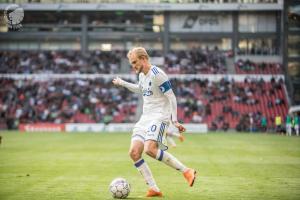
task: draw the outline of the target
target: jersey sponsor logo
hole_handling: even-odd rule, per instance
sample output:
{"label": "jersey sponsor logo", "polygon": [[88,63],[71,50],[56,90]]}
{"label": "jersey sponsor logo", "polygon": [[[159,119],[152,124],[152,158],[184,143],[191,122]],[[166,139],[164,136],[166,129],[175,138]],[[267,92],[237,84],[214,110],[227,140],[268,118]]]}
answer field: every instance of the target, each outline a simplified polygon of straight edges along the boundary
{"label": "jersey sponsor logo", "polygon": [[171,89],[172,87],[170,81],[167,81],[165,82],[161,85],[159,87],[162,93],[164,93]]}
{"label": "jersey sponsor logo", "polygon": [[143,96],[149,96],[153,95],[153,92],[148,88],[145,90],[143,90]]}

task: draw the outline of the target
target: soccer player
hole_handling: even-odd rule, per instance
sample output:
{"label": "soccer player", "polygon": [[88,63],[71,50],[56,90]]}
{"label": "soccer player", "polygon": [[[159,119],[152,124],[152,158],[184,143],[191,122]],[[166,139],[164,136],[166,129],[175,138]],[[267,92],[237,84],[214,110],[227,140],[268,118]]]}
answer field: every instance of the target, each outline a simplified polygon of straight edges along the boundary
{"label": "soccer player", "polygon": [[300,124],[299,120],[299,116],[297,114],[297,112],[294,118],[294,123],[295,125],[294,126],[296,133],[297,136],[299,136],[299,124]]}
{"label": "soccer player", "polygon": [[132,67],[139,76],[138,84],[135,84],[127,82],[118,77],[114,78],[112,82],[118,86],[122,86],[133,92],[141,93],[143,97],[143,112],[141,117],[134,127],[131,139],[129,154],[134,163],[135,166],[141,174],[149,187],[146,196],[149,197],[162,197],[162,193],[157,185],[150,169],[148,165],[142,157],[143,150],[149,156],[162,162],[173,168],[182,172],[184,177],[188,181],[189,186],[193,186],[196,176],[196,171],[186,166],[165,150],[167,150],[165,134],[170,122],[177,128],[180,133],[184,132],[186,130],[184,126],[177,121],[177,102],[167,75],[158,67],[151,65],[147,51],[142,47],[136,47],[128,52],[127,56]]}
{"label": "soccer player", "polygon": [[290,115],[288,114],[286,117],[286,135],[291,136],[292,134],[292,120]]}

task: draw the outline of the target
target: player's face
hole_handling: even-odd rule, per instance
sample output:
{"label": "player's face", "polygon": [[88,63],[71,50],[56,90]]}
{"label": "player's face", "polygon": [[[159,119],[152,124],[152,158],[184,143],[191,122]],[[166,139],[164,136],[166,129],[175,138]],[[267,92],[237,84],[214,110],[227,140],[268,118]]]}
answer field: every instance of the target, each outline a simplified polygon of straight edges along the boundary
{"label": "player's face", "polygon": [[129,61],[132,66],[133,70],[138,74],[142,72],[143,70],[143,59],[139,59],[134,53],[129,56]]}

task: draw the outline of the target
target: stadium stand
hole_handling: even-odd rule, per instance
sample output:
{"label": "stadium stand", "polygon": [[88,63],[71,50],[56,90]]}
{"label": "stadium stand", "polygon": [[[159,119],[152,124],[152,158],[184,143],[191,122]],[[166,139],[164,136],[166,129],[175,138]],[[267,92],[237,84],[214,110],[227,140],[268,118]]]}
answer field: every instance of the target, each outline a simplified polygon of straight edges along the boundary
{"label": "stadium stand", "polygon": [[283,72],[282,65],[279,63],[275,63],[263,62],[261,63],[253,62],[250,60],[238,60],[235,64],[235,69],[237,74],[283,74]]}
{"label": "stadium stand", "polygon": [[[0,52],[0,73],[35,74],[41,74],[45,73],[56,74],[64,74],[68,73],[75,74],[113,74],[120,73],[121,63],[122,59],[126,60],[126,51],[119,51],[117,50],[108,52],[102,51],[90,51],[84,54],[79,51],[31,51],[4,51]],[[171,51],[163,60],[163,66],[168,73],[175,74],[222,74],[227,71],[226,62],[226,52],[219,51],[217,48],[213,50],[194,49],[189,51]],[[162,53],[154,50],[149,52],[150,56],[155,57],[163,58]],[[130,73],[129,66],[126,73]]]}
{"label": "stadium stand", "polygon": [[91,51],[87,53],[83,54],[79,51],[11,51],[2,51],[0,54],[0,73],[18,73],[22,74],[47,73],[58,73],[56,74],[72,73],[76,74],[81,73],[98,73],[107,74],[116,73],[120,71],[120,65],[121,59],[125,57],[124,55],[125,51],[114,51],[110,52],[96,51]]}
{"label": "stadium stand", "polygon": [[[4,87],[0,89],[1,98],[0,105],[1,126],[11,128],[15,127],[20,123],[47,122],[62,123],[107,123],[134,122],[138,103],[138,96],[128,93],[126,89],[117,89],[111,86],[110,79],[103,79],[87,80],[83,79],[55,80],[23,80],[1,79],[1,83]],[[262,79],[256,80],[245,79],[243,83],[232,80],[223,79],[217,82],[213,82],[206,79],[195,79],[191,80],[171,79],[178,99],[178,107],[179,119],[187,123],[207,123],[212,130],[234,128],[238,130],[249,130],[249,125],[243,125],[246,117],[252,115],[255,120],[255,124],[253,128],[260,129],[259,123],[262,117],[266,117],[268,128],[273,128],[274,120],[275,116],[279,115],[283,118],[287,113],[287,101],[285,95],[282,79],[276,81],[273,77],[270,82],[266,82]]]}
{"label": "stadium stand", "polygon": [[[56,123],[102,123],[135,122],[141,100],[124,89],[116,89],[112,87],[110,81],[115,74],[135,76],[131,71],[126,56],[128,49],[138,45],[144,46],[148,50],[154,64],[164,69],[170,76],[177,94],[179,119],[187,123],[205,123],[212,130],[222,130],[233,129],[247,131],[262,130],[261,121],[266,121],[267,129],[273,129],[275,117],[285,118],[291,101],[287,93],[298,95],[296,88],[292,90],[291,81],[296,82],[297,70],[292,70],[298,66],[294,54],[286,55],[285,43],[291,38],[287,45],[298,42],[297,36],[289,37],[280,34],[291,32],[286,26],[299,26],[296,19],[290,25],[285,20],[284,14],[294,10],[288,10],[283,1],[271,0],[208,0],[190,0],[120,1],[97,0],[98,5],[86,0],[82,5],[80,1],[58,0],[50,8],[45,3],[49,0],[33,1],[21,1],[7,0],[6,3],[24,3],[24,17],[20,31],[12,31],[8,24],[1,24],[0,43],[0,82],[3,87],[0,88],[0,128],[15,128],[21,123],[47,122]],[[56,74],[69,75],[65,78],[44,78]],[[260,77],[255,79],[241,79],[249,75]],[[24,75],[21,79],[9,77],[15,75]],[[7,5],[0,4],[4,10]],[[288,14],[289,21],[293,15]],[[297,52],[290,49],[286,52]],[[289,74],[295,74],[290,79]],[[213,75],[212,79],[205,78]],[[236,79],[227,77],[240,77]],[[32,8],[31,3],[36,4]],[[118,6],[118,12],[114,6]],[[90,75],[96,75],[93,79]]]}
{"label": "stadium stand", "polygon": [[287,113],[288,106],[286,97],[283,87],[283,79],[278,80],[272,79],[269,83],[262,80],[257,81],[245,79],[245,82],[237,82],[233,80],[229,80],[223,79],[218,82],[213,82],[205,80],[180,81],[176,80],[172,83],[176,85],[179,102],[179,118],[183,120],[186,123],[200,123],[198,122],[207,123],[212,130],[234,128],[241,131],[249,131],[250,125],[245,123],[251,121],[244,119],[251,116],[254,118],[254,127],[256,130],[260,129],[260,122],[262,117],[266,117],[269,129],[273,128],[275,116],[279,115],[283,118]]}
{"label": "stadium stand", "polygon": [[22,80],[0,79],[1,86],[0,93],[0,105],[1,127],[6,127],[10,129],[17,128],[19,123],[53,122],[56,123],[92,123],[129,122],[133,122],[137,103],[137,96],[129,93],[124,89],[120,89],[112,88],[110,82],[102,79],[92,80],[76,79],[62,80]]}
{"label": "stadium stand", "polygon": [[196,49],[185,51],[170,51],[165,59],[164,66],[167,72],[173,74],[223,74],[227,72],[226,62],[227,52],[220,51],[216,46],[214,50],[202,49]]}

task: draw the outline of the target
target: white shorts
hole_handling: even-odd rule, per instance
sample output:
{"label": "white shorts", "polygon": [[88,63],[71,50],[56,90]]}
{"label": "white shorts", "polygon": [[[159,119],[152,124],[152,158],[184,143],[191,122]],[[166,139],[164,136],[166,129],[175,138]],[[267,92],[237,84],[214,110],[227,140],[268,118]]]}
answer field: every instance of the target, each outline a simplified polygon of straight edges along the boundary
{"label": "white shorts", "polygon": [[169,121],[153,119],[147,119],[146,117],[142,117],[133,128],[133,133],[131,139],[131,141],[137,140],[143,142],[143,143],[148,140],[158,141],[158,147],[162,150],[166,150],[168,149],[167,145],[166,136],[166,132],[168,128],[169,124]]}

